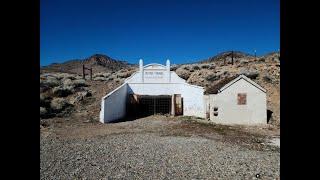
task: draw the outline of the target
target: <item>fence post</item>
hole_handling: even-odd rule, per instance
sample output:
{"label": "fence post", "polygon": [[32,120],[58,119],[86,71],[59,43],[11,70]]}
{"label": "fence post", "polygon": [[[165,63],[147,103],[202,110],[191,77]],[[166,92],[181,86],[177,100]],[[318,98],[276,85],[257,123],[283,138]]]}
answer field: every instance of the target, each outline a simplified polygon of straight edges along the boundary
{"label": "fence post", "polygon": [[82,70],[83,74],[83,79],[85,79],[85,65],[83,63],[83,72]]}
{"label": "fence post", "polygon": [[232,58],[232,66],[234,63],[233,51],[232,52],[231,56]]}

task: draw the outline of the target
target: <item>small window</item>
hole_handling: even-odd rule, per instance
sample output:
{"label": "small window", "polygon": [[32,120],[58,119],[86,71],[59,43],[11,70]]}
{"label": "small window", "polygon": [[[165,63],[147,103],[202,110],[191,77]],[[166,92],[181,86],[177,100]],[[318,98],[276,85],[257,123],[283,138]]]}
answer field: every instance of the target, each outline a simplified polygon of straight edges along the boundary
{"label": "small window", "polygon": [[214,116],[218,116],[218,112],[214,112]]}
{"label": "small window", "polygon": [[247,94],[245,93],[238,93],[237,99],[238,105],[246,105],[247,101]]}
{"label": "small window", "polygon": [[214,111],[218,111],[218,107],[214,107]]}

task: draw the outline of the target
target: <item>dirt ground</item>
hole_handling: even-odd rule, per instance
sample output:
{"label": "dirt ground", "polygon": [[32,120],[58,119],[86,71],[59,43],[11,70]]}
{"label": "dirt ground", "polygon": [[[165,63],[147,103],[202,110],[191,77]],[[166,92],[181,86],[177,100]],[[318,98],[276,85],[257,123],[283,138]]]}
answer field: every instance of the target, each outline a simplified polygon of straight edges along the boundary
{"label": "dirt ground", "polygon": [[[191,117],[175,117],[156,115],[133,120],[115,123],[103,124],[95,120],[76,119],[72,117],[47,119],[40,130],[41,136],[41,179],[149,179],[206,179],[210,178],[217,179],[251,179],[258,175],[263,179],[275,179],[279,177],[280,172],[280,147],[272,143],[275,139],[280,139],[280,130],[269,126],[252,127],[244,126],[228,126],[212,124],[202,119]],[[157,166],[156,171],[152,166]]]}

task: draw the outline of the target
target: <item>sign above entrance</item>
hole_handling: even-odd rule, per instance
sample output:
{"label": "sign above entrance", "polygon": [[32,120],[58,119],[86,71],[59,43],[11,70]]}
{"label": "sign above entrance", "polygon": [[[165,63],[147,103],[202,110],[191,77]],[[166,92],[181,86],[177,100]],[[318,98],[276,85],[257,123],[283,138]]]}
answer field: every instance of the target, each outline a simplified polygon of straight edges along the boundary
{"label": "sign above entrance", "polygon": [[144,75],[145,78],[156,79],[160,79],[158,78],[162,79],[164,76],[164,72],[158,71],[146,71],[145,70]]}

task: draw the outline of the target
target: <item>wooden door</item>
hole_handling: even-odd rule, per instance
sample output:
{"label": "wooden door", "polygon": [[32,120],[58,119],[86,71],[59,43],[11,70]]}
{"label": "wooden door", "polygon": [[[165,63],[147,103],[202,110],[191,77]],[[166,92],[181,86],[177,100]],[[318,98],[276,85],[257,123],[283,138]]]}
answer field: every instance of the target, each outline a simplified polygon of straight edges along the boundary
{"label": "wooden door", "polygon": [[174,103],[175,111],[175,115],[183,115],[183,104],[181,94],[174,94]]}

